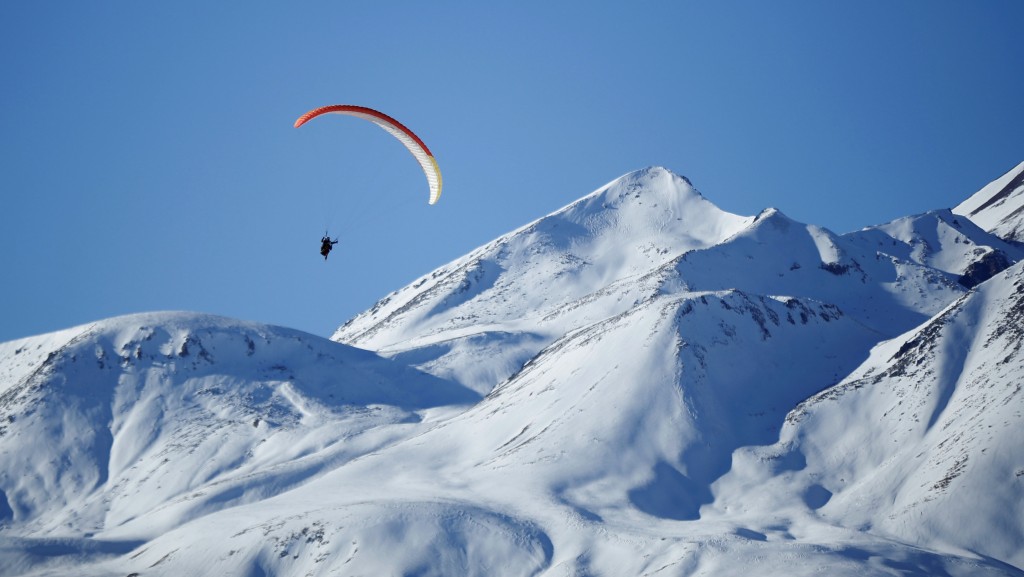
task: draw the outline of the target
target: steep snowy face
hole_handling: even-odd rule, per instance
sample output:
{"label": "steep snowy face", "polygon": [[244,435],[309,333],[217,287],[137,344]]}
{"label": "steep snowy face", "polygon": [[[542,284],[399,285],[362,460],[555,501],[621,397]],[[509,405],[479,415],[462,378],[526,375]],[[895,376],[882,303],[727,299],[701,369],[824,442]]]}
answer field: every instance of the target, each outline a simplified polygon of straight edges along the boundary
{"label": "steep snowy face", "polygon": [[[1019,543],[1024,542],[1024,504],[1019,497],[1024,485],[1024,446],[1020,441],[1024,396],[1021,379],[1024,374],[1024,264],[1019,264],[993,277],[925,324],[896,339],[880,344],[863,364],[839,384],[805,401],[791,413],[778,445],[745,449],[735,455],[733,472],[717,484],[720,512],[744,502],[753,515],[767,502],[776,514],[787,498],[773,498],[789,494],[789,507],[822,516],[825,520],[850,527],[866,527],[901,540],[936,548],[957,547],[1022,566],[1024,559]],[[749,496],[755,486],[762,497],[751,501]],[[785,473],[786,462],[801,465]]]}
{"label": "steep snowy face", "polygon": [[895,336],[926,320],[970,288],[1023,257],[1022,251],[947,211],[935,211],[841,236],[820,227],[799,223],[771,208],[752,218],[726,214],[698,194],[687,180],[664,169],[652,168],[626,175],[565,208],[498,239],[381,300],[373,309],[347,322],[332,338],[380,352],[485,394],[548,345],[568,333],[630,310],[638,303],[660,294],[736,290],[755,295],[786,296],[831,304],[885,337]]}
{"label": "steep snowy face", "polygon": [[[268,472],[279,466],[291,469],[286,485],[315,475],[325,457],[311,457],[341,438],[358,438],[363,431],[385,424],[419,420],[416,412],[434,406],[475,402],[479,398],[465,389],[393,363],[369,353],[296,331],[195,314],[158,313],[117,318],[50,335],[6,343],[0,351],[0,366],[7,367],[0,396],[0,524],[12,524],[35,534],[90,533],[114,528],[160,506],[178,511],[163,520],[173,525],[197,513],[245,501],[265,491]],[[331,458],[339,458],[361,445],[358,441]]]}
{"label": "steep snowy face", "polygon": [[1024,163],[1021,163],[998,179],[992,182],[953,209],[954,213],[966,216],[982,228],[1006,240],[1019,244],[1024,243]]}
{"label": "steep snowy face", "polygon": [[731,451],[740,445],[773,443],[790,407],[839,379],[864,359],[861,353],[877,339],[874,333],[827,304],[793,299],[778,299],[727,291],[654,297],[623,313],[570,333],[555,341],[472,409],[420,438],[415,447],[395,447],[386,459],[398,464],[413,456],[402,451],[430,451],[429,461],[447,469],[441,478],[478,478],[480,486],[493,487],[495,500],[529,501],[529,495],[553,494],[588,515],[616,523],[641,511],[659,519],[696,520],[702,503],[711,498],[709,483],[728,469]]}
{"label": "steep snowy face", "polygon": [[470,327],[543,316],[565,304],[603,288],[616,281],[648,271],[687,250],[714,245],[741,228],[749,219],[726,213],[703,198],[685,179],[662,168],[648,168],[622,177],[565,208],[502,237],[382,300],[371,310],[350,321],[335,334],[334,339],[377,350],[388,350],[407,340],[410,334],[418,335],[420,340]]}
{"label": "steep snowy face", "polygon": [[[662,168],[650,168],[624,176],[568,206],[500,238],[383,299],[369,311],[349,321],[337,331],[332,339],[392,355],[416,351],[421,363],[449,354],[447,366],[463,366],[458,380],[484,392],[513,371],[554,338],[583,324],[627,310],[637,295],[624,297],[620,290],[613,298],[602,298],[612,286],[629,284],[625,292],[637,292],[632,280],[668,262],[685,251],[713,246],[743,228],[751,219],[725,213],[703,198],[685,179]],[[479,351],[481,346],[500,356],[496,374],[467,375],[465,358],[456,363],[450,356],[461,351]],[[588,299],[599,302],[587,307],[584,320],[564,313]],[[434,367],[442,375],[445,367]]]}

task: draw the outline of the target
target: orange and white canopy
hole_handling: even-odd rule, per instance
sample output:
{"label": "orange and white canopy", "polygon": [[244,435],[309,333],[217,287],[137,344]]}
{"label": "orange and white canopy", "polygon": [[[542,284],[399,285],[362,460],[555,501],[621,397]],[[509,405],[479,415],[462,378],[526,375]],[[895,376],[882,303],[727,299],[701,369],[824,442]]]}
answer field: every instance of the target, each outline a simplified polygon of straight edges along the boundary
{"label": "orange and white canopy", "polygon": [[436,160],[424,142],[414,133],[395,119],[383,113],[370,108],[353,105],[331,105],[314,109],[304,114],[295,121],[294,126],[298,128],[313,118],[329,113],[335,113],[358,117],[368,120],[376,124],[398,139],[409,150],[420,165],[427,179],[430,191],[429,204],[435,204],[440,197],[442,185],[442,177]]}

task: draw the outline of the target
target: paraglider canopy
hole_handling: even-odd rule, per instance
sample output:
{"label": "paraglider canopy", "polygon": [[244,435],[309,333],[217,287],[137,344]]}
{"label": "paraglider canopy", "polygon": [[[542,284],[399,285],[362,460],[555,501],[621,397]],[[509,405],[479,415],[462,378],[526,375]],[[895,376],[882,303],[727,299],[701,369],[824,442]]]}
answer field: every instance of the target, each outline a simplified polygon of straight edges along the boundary
{"label": "paraglider canopy", "polygon": [[368,120],[376,124],[398,139],[409,150],[420,165],[427,179],[429,187],[429,204],[435,204],[439,198],[441,193],[442,180],[440,170],[434,157],[424,142],[414,133],[395,119],[383,113],[370,108],[353,105],[331,105],[314,109],[302,115],[295,121],[294,126],[298,128],[310,120],[327,113],[335,113],[358,117]]}

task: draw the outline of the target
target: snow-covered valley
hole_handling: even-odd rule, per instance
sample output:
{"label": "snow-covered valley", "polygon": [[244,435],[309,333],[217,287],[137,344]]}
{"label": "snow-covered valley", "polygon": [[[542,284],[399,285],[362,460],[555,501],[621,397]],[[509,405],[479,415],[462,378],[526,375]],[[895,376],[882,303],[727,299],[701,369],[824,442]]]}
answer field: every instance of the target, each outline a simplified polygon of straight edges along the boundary
{"label": "snow-covered valley", "polygon": [[655,167],[629,174],[414,281],[340,327],[330,340],[288,329],[192,313],[153,313],[123,317],[0,344],[0,575],[813,575],[1024,575],[1024,393],[1024,252],[1014,231],[1024,230],[1023,163],[954,210],[937,209],[843,235],[792,220],[774,208],[749,217],[723,212],[672,171]]}

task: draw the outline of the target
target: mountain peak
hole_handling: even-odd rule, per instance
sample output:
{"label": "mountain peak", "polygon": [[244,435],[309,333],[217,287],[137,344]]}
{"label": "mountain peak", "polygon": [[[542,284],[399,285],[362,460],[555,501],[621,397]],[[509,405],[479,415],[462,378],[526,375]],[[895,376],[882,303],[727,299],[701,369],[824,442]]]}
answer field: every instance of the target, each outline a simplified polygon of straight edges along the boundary
{"label": "mountain peak", "polygon": [[625,206],[647,206],[647,212],[652,212],[656,208],[671,208],[679,204],[702,200],[710,206],[714,206],[697,191],[689,179],[661,166],[651,166],[628,173],[614,180],[563,208],[544,218],[549,218],[584,210],[591,212],[612,209],[619,209]]}
{"label": "mountain peak", "polygon": [[[688,179],[663,167],[652,166],[626,174],[573,203],[533,223],[528,229],[550,231],[561,222],[573,223],[582,228],[575,229],[570,245],[575,254],[588,252],[599,260],[609,260],[610,253],[617,253],[611,260],[632,261],[636,252],[678,255],[686,251],[714,245],[745,227],[752,219],[725,212],[700,194]],[[647,268],[654,262],[650,259],[643,259],[640,267]],[[637,266],[631,266],[631,275],[641,271]]]}
{"label": "mountain peak", "polygon": [[803,225],[792,219],[786,215],[780,210],[774,207],[770,207],[764,209],[754,217],[751,222],[751,226],[772,226],[778,228],[787,228],[792,225]]}
{"label": "mountain peak", "polygon": [[641,169],[636,170],[621,177],[616,180],[631,180],[639,182],[644,182],[671,181],[683,184],[692,191],[696,192],[691,181],[686,177],[675,172],[663,166],[652,165]]}
{"label": "mountain peak", "polygon": [[[433,341],[459,327],[476,326],[551,315],[583,297],[598,293],[618,282],[650,273],[686,252],[713,246],[743,229],[752,219],[723,211],[698,193],[689,180],[663,167],[648,167],[622,176],[561,209],[501,237],[382,300],[373,309],[344,325],[333,338],[382,351],[399,343],[391,339],[415,326],[416,344],[423,344],[424,337]],[[403,336],[403,348],[411,345],[408,336]]]}

